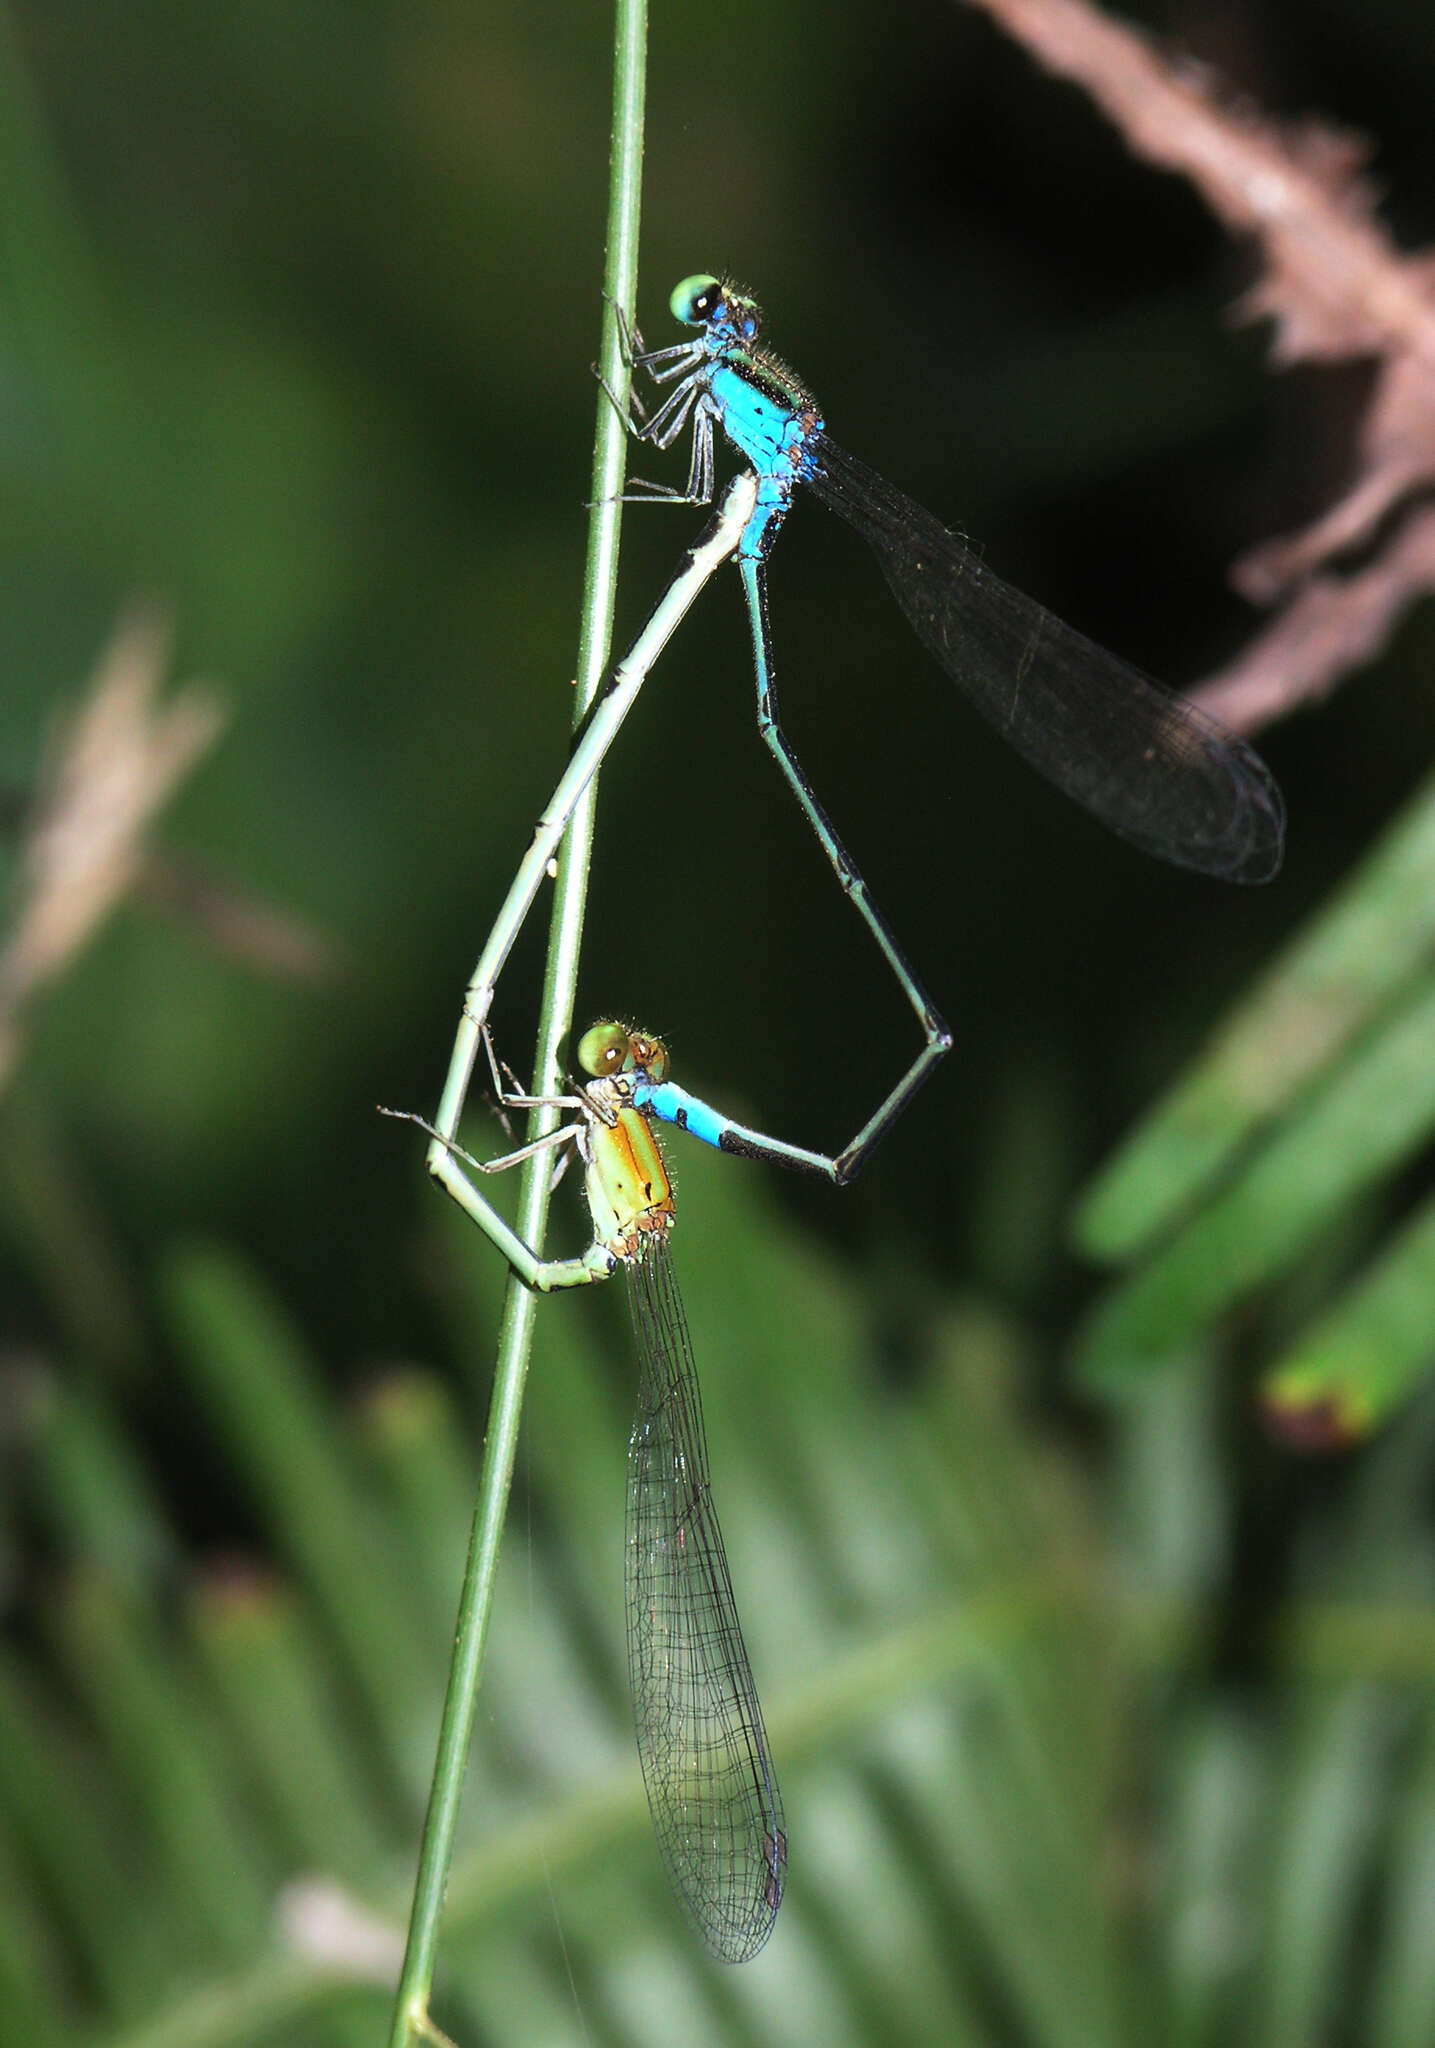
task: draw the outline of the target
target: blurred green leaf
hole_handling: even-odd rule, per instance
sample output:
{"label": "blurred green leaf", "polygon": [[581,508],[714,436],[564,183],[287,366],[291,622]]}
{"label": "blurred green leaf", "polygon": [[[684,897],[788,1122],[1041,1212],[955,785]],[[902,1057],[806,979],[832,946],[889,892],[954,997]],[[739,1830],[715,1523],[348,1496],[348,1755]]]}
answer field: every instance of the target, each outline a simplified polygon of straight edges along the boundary
{"label": "blurred green leaf", "polygon": [[1435,1032],[1435,987],[1424,983],[1326,1075],[1228,1185],[1097,1309],[1081,1336],[1077,1356],[1080,1374],[1091,1386],[1116,1387],[1201,1331],[1217,1314],[1284,1270],[1343,1207],[1411,1157],[1435,1123],[1435,1064],[1429,1056]]}
{"label": "blurred green leaf", "polygon": [[[1184,1078],[1096,1180],[1079,1210],[1077,1231],[1086,1247],[1135,1266],[1089,1316],[1076,1348],[1078,1371],[1090,1387],[1110,1392],[1163,1365],[1229,1309],[1284,1275],[1416,1153],[1435,1124],[1435,1064],[1430,1060],[1435,1000],[1427,969],[1435,886],[1435,793],[1424,790],[1330,906],[1321,910]],[[1435,1355],[1423,1332],[1428,1230],[1417,1218],[1266,1375],[1266,1399],[1276,1425],[1309,1442],[1345,1440],[1376,1425]]]}
{"label": "blurred green leaf", "polygon": [[1075,1226],[1079,1243],[1092,1256],[1118,1264],[1150,1251],[1196,1205],[1213,1201],[1223,1180],[1242,1168],[1253,1145],[1283,1116],[1301,1113],[1318,1076],[1349,1055],[1367,1029],[1388,1017],[1423,980],[1435,939],[1435,788],[1424,787],[1328,906],[1324,907],[1222,1027],[1210,1047],[1104,1169],[1082,1199]]}
{"label": "blurred green leaf", "polygon": [[1435,1334],[1429,1313],[1435,1297],[1435,1205],[1426,1203],[1333,1307],[1310,1327],[1264,1377],[1261,1393],[1276,1427],[1297,1441],[1345,1443],[1379,1426],[1435,1363]]}

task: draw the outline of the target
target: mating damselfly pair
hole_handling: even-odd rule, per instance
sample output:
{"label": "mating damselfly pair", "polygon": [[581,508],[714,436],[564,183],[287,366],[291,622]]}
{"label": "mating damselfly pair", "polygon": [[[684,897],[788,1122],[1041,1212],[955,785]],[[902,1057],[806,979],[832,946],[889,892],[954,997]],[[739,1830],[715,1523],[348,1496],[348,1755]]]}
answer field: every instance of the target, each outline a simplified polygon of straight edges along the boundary
{"label": "mating damselfly pair", "polygon": [[[1279,791],[1253,749],[1002,582],[960,538],[830,441],[814,398],[760,343],[760,313],[752,299],[711,276],[690,276],[673,291],[670,308],[693,337],[650,352],[635,337],[632,359],[664,393],[655,410],[628,421],[637,440],[663,450],[692,435],[686,488],[636,485],[632,497],[703,506],[714,499],[716,428],[743,462],[631,648],[603,687],[514,877],[472,978],[428,1152],[429,1170],[531,1287],[547,1293],[627,1272],[640,1362],[638,1413],[629,1449],[628,1650],[640,1758],[657,1835],[675,1890],[713,1955],[730,1962],[753,1956],[769,1935],[785,1886],[786,1842],[780,1797],[712,1503],[697,1376],[671,1262],[672,1195],[652,1125],[667,1121],[714,1146],[846,1182],[950,1047],[951,1037],[813,792],[778,722],[766,585],[768,555],[799,484],[854,526],[869,543],[908,622],[961,692],[1034,767],[1124,838],[1156,856],[1224,880],[1263,882],[1280,866],[1284,818]],[[528,1095],[501,1082],[487,1032],[495,985],[571,819],[661,651],[714,571],[732,559],[742,579],[755,662],[759,732],[917,1018],[923,1043],[905,1071],[845,1146],[829,1155],[735,1124],[668,1081],[662,1043],[622,1024],[594,1026],[577,1049],[584,1079],[568,1094]],[[594,1240],[581,1256],[552,1261],[524,1241],[486,1199],[473,1178],[570,1145],[584,1163]],[[458,1126],[481,1045],[503,1106],[569,1112],[573,1120],[500,1159],[479,1162],[458,1145]]]}

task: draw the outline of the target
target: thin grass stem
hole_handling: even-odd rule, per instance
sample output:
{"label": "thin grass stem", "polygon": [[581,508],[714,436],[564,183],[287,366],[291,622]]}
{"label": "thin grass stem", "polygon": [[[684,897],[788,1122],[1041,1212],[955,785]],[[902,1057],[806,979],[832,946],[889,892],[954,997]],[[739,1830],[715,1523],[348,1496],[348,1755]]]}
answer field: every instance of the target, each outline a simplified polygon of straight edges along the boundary
{"label": "thin grass stem", "polygon": [[[405,1952],[394,2008],[390,2048],[410,2048],[434,2037],[428,2012],[444,1890],[448,1878],[517,1439],[538,1298],[514,1277],[508,1284],[485,1447]],[[623,418],[602,385],[626,407],[630,372],[621,340],[619,311],[631,327],[636,301],[647,30],[646,0],[615,0],[614,91],[601,350],[589,529],[575,695],[575,727],[588,712],[609,661],[615,601],[626,446]],[[533,1093],[541,1096],[558,1094],[559,1059],[571,1029],[596,807],[596,778],[576,806],[560,853],[533,1070]],[[544,1244],[552,1163],[540,1152],[524,1168],[519,1201],[519,1233],[536,1248]],[[558,1112],[545,1106],[530,1115],[527,1138],[536,1140],[552,1129]]]}

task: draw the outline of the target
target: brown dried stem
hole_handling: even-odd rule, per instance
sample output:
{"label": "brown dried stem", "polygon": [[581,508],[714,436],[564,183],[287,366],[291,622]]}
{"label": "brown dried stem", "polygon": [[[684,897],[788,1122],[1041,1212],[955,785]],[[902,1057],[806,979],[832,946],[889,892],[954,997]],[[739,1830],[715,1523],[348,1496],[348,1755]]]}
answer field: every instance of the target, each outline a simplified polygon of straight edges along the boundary
{"label": "brown dried stem", "polygon": [[1366,151],[1360,140],[1313,121],[1294,128],[1220,100],[1210,74],[1162,55],[1146,38],[1078,0],[973,0],[1052,71],[1083,86],[1141,157],[1186,176],[1230,231],[1255,238],[1264,269],[1240,308],[1243,317],[1271,319],[1275,362],[1374,358],[1378,367],[1359,443],[1356,474],[1343,498],[1305,532],[1267,543],[1235,566],[1232,580],[1256,603],[1286,602],[1288,608],[1238,659],[1195,694],[1236,729],[1252,730],[1300,702],[1324,696],[1344,671],[1377,653],[1409,601],[1435,586],[1435,548],[1427,520],[1418,516],[1401,525],[1358,574],[1342,577],[1329,570],[1336,554],[1373,544],[1379,524],[1399,501],[1435,481],[1435,260],[1398,252],[1376,215],[1374,193],[1358,172]]}
{"label": "brown dried stem", "polygon": [[167,631],[152,614],[136,613],[122,626],[103,661],[88,699],[62,734],[22,844],[12,927],[0,957],[0,1084],[8,1078],[19,1050],[22,1017],[57,978],[134,884],[143,867],[142,837],[152,817],[218,735],[224,719],[215,695],[193,685],[162,706],[155,703],[167,648]]}

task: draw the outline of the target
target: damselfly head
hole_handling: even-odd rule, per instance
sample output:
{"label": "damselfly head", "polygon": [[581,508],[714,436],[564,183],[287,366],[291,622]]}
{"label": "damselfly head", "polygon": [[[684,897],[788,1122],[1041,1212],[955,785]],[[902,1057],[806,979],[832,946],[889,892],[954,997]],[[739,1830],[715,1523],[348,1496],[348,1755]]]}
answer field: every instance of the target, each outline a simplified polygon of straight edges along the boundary
{"label": "damselfly head", "polygon": [[618,1022],[606,1021],[595,1024],[584,1034],[577,1048],[578,1063],[584,1072],[595,1078],[607,1078],[621,1071],[629,1061],[628,1030]]}
{"label": "damselfly head", "polygon": [[623,1073],[638,1073],[655,1082],[661,1082],[667,1074],[668,1056],[664,1043],[650,1034],[611,1020],[597,1023],[584,1034],[577,1048],[578,1063],[584,1072],[595,1078],[604,1079]]}
{"label": "damselfly head", "polygon": [[670,309],[675,319],[686,325],[706,328],[715,336],[726,341],[749,345],[756,341],[761,327],[761,311],[754,299],[741,293],[733,284],[705,274],[696,274],[681,281],[670,296]]}

